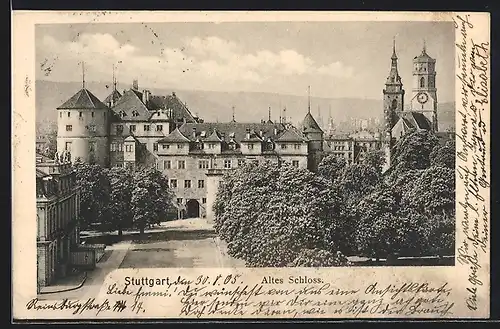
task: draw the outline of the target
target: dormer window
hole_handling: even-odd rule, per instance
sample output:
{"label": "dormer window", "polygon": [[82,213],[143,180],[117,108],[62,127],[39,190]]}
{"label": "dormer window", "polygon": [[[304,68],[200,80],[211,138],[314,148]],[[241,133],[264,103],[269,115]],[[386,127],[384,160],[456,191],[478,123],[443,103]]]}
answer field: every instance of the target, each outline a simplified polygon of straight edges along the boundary
{"label": "dormer window", "polygon": [[125,110],[124,112],[123,110],[119,112],[120,117],[122,117],[122,118],[126,116]]}
{"label": "dormer window", "polygon": [[134,117],[140,116],[139,115],[138,111],[134,110],[135,111],[132,111],[133,118]]}
{"label": "dormer window", "polygon": [[233,132],[232,131],[229,135],[230,138],[234,138],[235,137],[235,133]]}
{"label": "dormer window", "polygon": [[206,137],[206,131],[202,131],[200,135],[202,137]]}

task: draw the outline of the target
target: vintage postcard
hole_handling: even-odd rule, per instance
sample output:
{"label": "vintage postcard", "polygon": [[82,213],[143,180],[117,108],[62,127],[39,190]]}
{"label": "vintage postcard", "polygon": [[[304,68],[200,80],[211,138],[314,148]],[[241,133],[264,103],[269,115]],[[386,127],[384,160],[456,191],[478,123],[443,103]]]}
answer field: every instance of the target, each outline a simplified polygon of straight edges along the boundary
{"label": "vintage postcard", "polygon": [[490,301],[490,18],[488,13],[420,12],[43,12],[13,12],[13,316],[15,320],[182,319],[488,318]]}

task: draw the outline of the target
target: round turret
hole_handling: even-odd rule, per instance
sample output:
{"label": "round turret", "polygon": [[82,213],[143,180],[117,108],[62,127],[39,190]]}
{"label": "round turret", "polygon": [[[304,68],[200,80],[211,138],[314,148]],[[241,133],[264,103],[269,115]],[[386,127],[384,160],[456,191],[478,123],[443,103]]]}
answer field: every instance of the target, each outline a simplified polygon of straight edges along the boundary
{"label": "round turret", "polygon": [[108,162],[109,146],[108,140],[109,132],[109,108],[88,90],[83,88],[63,104],[57,108],[58,111],[57,152],[69,151],[73,162],[78,160],[88,163],[96,163],[106,167]]}

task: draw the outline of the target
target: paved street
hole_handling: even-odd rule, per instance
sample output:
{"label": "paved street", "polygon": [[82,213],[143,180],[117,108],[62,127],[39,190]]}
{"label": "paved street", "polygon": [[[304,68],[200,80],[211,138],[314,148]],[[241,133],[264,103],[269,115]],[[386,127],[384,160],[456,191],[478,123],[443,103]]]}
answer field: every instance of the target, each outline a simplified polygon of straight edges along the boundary
{"label": "paved street", "polygon": [[227,254],[225,245],[218,239],[210,225],[203,219],[191,219],[163,223],[160,227],[145,232],[146,239],[138,240],[136,235],[129,238],[128,235],[138,232],[127,232],[123,241],[107,247],[106,252],[110,254],[105,256],[97,265],[96,269],[88,273],[86,281],[81,288],[65,292],[39,295],[39,299],[44,300],[70,298],[86,298],[97,295],[107,275],[116,268],[150,268],[189,267],[205,268],[216,267],[244,267],[244,263],[238,260],[233,259]]}

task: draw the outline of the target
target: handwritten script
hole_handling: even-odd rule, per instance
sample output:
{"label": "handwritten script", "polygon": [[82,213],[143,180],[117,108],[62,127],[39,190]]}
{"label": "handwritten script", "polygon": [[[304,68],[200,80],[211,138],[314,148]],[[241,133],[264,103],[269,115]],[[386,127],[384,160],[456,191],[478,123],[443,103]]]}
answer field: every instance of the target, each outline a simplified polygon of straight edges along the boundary
{"label": "handwritten script", "polygon": [[488,126],[484,119],[489,109],[489,57],[490,45],[488,41],[478,40],[471,36],[474,26],[470,15],[457,15],[455,19],[455,28],[460,30],[461,38],[457,39],[456,46],[458,61],[457,77],[460,83],[460,94],[461,102],[458,106],[458,113],[457,118],[460,128],[457,133],[458,140],[457,147],[457,169],[460,182],[463,187],[463,193],[457,193],[458,209],[458,215],[461,215],[461,232],[464,238],[457,242],[458,250],[457,262],[468,267],[468,282],[465,288],[467,295],[465,303],[469,309],[474,311],[478,309],[479,290],[485,284],[479,274],[482,267],[488,256],[489,236],[489,210],[488,206],[489,178],[489,163],[487,163],[488,149],[487,141],[488,133]]}
{"label": "handwritten script", "polygon": [[[448,283],[408,282],[397,284],[383,284],[374,282],[357,289],[348,289],[332,282],[327,282],[321,278],[311,278],[306,276],[282,278],[264,277],[245,280],[238,274],[220,274],[216,275],[201,275],[194,279],[182,276],[162,278],[142,277],[126,277],[120,282],[109,282],[101,294],[102,302],[93,298],[86,300],[41,301],[35,298],[26,303],[26,309],[40,311],[67,311],[72,313],[96,316],[105,314],[136,315],[147,315],[148,310],[162,306],[176,317],[198,318],[207,317],[327,317],[338,316],[361,317],[419,316],[432,317],[444,317],[453,315],[454,302],[449,299],[451,289]],[[271,284],[273,280],[282,284]]]}

